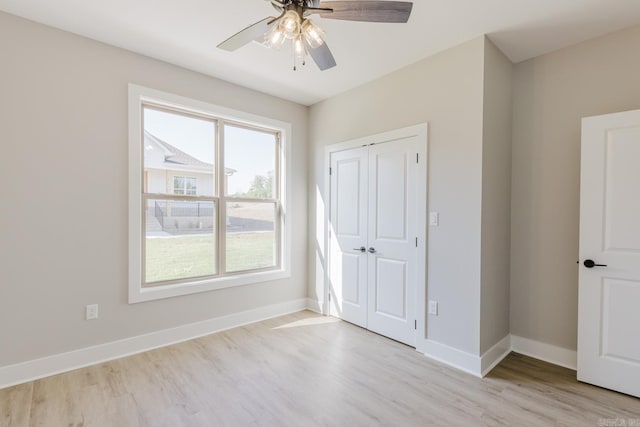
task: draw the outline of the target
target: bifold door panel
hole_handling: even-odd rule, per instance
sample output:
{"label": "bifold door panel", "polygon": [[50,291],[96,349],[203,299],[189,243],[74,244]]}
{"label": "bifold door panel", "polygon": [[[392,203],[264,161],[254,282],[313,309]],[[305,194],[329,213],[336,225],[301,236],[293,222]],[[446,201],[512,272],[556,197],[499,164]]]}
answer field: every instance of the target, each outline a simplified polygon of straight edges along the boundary
{"label": "bifold door panel", "polygon": [[368,258],[368,329],[410,345],[415,345],[415,289],[416,257],[417,253],[415,244],[416,230],[415,220],[417,176],[416,150],[417,138],[376,145],[369,147],[368,232],[368,244],[377,251]]}
{"label": "bifold door panel", "polygon": [[367,153],[367,148],[361,148],[336,153],[331,157],[332,167],[331,192],[332,196],[331,211],[331,228],[330,232],[332,237],[331,254],[330,282],[337,286],[331,286],[332,298],[337,309],[333,314],[359,326],[366,327],[367,291],[367,253],[365,247],[367,243]]}

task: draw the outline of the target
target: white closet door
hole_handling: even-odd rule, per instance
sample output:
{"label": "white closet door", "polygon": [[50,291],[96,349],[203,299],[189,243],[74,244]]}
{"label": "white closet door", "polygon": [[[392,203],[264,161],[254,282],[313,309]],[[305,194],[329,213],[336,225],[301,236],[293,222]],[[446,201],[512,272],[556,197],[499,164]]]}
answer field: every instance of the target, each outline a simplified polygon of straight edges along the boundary
{"label": "white closet door", "polygon": [[330,284],[329,292],[331,296],[330,313],[345,320],[363,327],[367,327],[367,254],[366,250],[367,240],[367,152],[367,146],[331,154],[331,182],[330,245],[331,249]]}
{"label": "white closet door", "polygon": [[417,260],[416,239],[416,206],[418,137],[369,146],[368,203],[368,329],[415,347],[415,309]]}

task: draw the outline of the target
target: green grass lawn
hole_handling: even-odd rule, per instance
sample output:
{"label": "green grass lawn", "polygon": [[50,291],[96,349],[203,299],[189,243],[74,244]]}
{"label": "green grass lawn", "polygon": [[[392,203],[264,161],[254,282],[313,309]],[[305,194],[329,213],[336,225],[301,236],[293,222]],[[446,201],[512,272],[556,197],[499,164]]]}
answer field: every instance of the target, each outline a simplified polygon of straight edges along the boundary
{"label": "green grass lawn", "polygon": [[[146,283],[210,275],[215,274],[215,251],[213,235],[189,235],[187,236],[150,238],[146,240]],[[256,233],[254,234],[231,234],[227,236],[227,250],[226,271],[231,272],[261,268],[273,266],[274,252],[274,238],[273,233]]]}

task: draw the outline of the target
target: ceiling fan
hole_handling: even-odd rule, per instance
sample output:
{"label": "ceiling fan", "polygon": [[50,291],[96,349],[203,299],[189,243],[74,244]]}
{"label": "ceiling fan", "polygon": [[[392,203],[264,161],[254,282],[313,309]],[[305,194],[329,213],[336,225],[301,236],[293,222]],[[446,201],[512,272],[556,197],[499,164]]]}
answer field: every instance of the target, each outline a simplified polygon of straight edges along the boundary
{"label": "ceiling fan", "polygon": [[268,17],[251,25],[222,42],[216,47],[229,51],[234,51],[254,40],[273,48],[280,48],[286,40],[291,40],[292,44],[295,70],[297,61],[305,65],[306,54],[310,55],[321,71],[334,67],[337,63],[325,41],[325,33],[320,27],[309,19],[310,15],[316,14],[325,19],[390,23],[406,23],[411,15],[413,2],[374,0],[367,1],[362,0],[327,1],[317,0],[264,0],[271,3],[280,16],[274,17]]}

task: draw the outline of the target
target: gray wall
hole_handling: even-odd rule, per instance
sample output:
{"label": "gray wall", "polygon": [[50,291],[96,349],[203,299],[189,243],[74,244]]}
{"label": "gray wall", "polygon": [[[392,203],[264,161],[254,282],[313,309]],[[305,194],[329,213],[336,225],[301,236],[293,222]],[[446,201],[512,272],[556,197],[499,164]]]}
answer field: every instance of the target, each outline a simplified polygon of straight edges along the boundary
{"label": "gray wall", "polygon": [[482,217],[481,288],[480,355],[509,334],[510,248],[511,157],[512,117],[512,76],[513,66],[509,59],[487,38],[485,38],[484,87],[482,173]]}
{"label": "gray wall", "polygon": [[322,241],[322,229],[314,224],[323,222],[323,190],[325,176],[324,151],[327,145],[425,122],[429,123],[428,201],[430,210],[440,212],[440,227],[428,229],[428,298],[439,301],[439,316],[429,316],[427,323],[427,338],[476,355],[479,347],[481,199],[484,49],[484,38],[481,37],[433,56],[372,82],[312,106],[310,113],[310,141],[312,145],[313,167],[310,183],[310,255],[309,296],[323,301],[322,283],[325,260]]}
{"label": "gray wall", "polygon": [[[164,63],[5,14],[0,12],[0,127],[1,133],[0,208],[0,366],[98,344],[306,296],[307,164],[307,108]],[[293,276],[289,279],[133,305],[127,304],[127,148],[128,144],[127,111],[127,83],[134,83],[293,123]],[[88,322],[83,319],[84,304],[100,303],[100,319]]]}
{"label": "gray wall", "polygon": [[581,117],[640,108],[640,27],[635,27],[523,62],[515,66],[514,77],[513,161],[512,200],[511,331],[516,335],[570,349],[576,349],[578,289],[577,260],[578,255],[580,138]]}
{"label": "gray wall", "polygon": [[[483,352],[509,331],[520,336],[571,349],[576,349],[580,118],[586,116],[640,108],[640,26],[525,61],[513,67],[512,170],[508,179],[509,63],[491,43],[480,37],[311,107],[311,109],[64,32],[0,13],[0,120],[2,157],[0,273],[0,366],[306,296],[321,300],[324,259],[321,236],[325,145],[428,121],[430,126],[428,208],[441,214],[441,226],[429,229],[428,298],[440,301],[440,316],[428,318],[428,338],[471,353]],[[293,123],[294,226],[293,275],[291,279],[133,305],[127,305],[127,83],[134,83]],[[83,321],[84,304],[100,303],[100,320]],[[505,226],[509,221],[506,193],[511,192],[510,232]],[[505,286],[509,265],[511,287]],[[504,314],[510,300],[510,317]]]}

